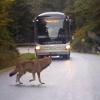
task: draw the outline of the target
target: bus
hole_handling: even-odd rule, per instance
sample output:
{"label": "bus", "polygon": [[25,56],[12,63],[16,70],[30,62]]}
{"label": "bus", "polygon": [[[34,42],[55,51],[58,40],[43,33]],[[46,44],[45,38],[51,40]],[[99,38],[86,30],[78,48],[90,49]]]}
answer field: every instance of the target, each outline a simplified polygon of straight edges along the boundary
{"label": "bus", "polygon": [[71,42],[70,26],[69,17],[67,16],[64,15],[66,14],[59,12],[44,12],[46,13],[42,13],[37,16],[34,21],[34,35],[36,47],[35,49],[38,56],[39,57],[41,57],[49,55],[53,58],[62,58],[69,59],[70,57],[70,40]]}

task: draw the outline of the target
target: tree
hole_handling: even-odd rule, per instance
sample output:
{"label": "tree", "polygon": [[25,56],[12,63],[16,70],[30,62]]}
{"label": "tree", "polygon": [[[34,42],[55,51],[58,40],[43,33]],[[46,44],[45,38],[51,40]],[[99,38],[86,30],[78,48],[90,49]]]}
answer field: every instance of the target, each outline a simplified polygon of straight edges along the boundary
{"label": "tree", "polygon": [[[97,45],[96,43],[100,44],[100,28],[99,30],[100,24],[100,8],[99,4],[100,6],[100,1],[98,0],[93,0],[95,1],[90,0],[86,1],[87,0],[76,0],[71,2],[73,3],[68,7],[66,7],[65,12],[70,14],[73,15],[74,15],[77,28],[76,29],[75,36],[79,36],[77,35],[76,34],[77,34],[81,32],[83,32],[80,34],[83,34],[82,36],[84,36],[85,33],[86,34],[88,35],[85,35],[89,37],[84,37],[87,38],[87,41],[85,41],[87,44],[91,46],[91,43],[93,44],[92,46]],[[74,42],[80,39],[78,38],[80,37],[77,37],[74,41]],[[92,35],[93,32],[95,35],[95,37],[93,38],[90,37],[94,37]],[[89,35],[87,34],[89,33]]]}
{"label": "tree", "polygon": [[8,11],[12,3],[12,1],[6,0],[0,0],[0,66],[6,66],[4,65],[9,66],[9,64],[11,64],[17,56],[17,53],[15,45],[13,40],[10,35],[10,33],[8,29],[9,24],[12,20],[9,18],[9,14]]}
{"label": "tree", "polygon": [[15,39],[16,42],[22,43],[25,42],[23,43],[28,42],[33,42],[33,31],[32,27],[33,23],[32,24],[34,14],[33,11],[32,0],[31,1],[29,0],[15,0],[12,7],[10,14],[12,19],[13,19],[13,22],[11,26],[10,25],[11,32],[14,34],[12,34]]}
{"label": "tree", "polygon": [[66,6],[65,12],[68,13],[69,12],[75,16],[77,26],[80,27],[85,26],[83,25],[91,26],[87,28],[89,28],[89,30],[96,30],[94,31],[98,30],[96,29],[100,24],[99,25],[100,21],[99,19],[100,17],[100,8],[99,4],[100,6],[100,1],[98,0],[93,0],[95,1],[90,0],[86,1],[87,0],[75,0],[69,8],[67,7]]}
{"label": "tree", "polygon": [[40,5],[41,11],[40,9],[41,12],[52,11],[59,11],[63,12],[63,11],[65,7],[65,4],[70,0],[52,0],[54,1],[46,0],[40,0]]}

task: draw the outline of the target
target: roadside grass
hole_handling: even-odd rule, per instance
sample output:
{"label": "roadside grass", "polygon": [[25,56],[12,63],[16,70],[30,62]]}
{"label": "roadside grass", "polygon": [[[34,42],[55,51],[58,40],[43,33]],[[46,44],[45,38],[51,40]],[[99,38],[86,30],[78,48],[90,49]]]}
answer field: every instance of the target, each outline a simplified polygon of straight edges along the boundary
{"label": "roadside grass", "polygon": [[[15,66],[16,61],[17,62],[21,62],[25,61],[32,60],[36,59],[36,57],[34,53],[23,53],[22,55],[21,53],[15,62],[13,66]],[[0,66],[0,70],[1,70],[12,67],[12,66],[7,67],[9,66]]]}
{"label": "roadside grass", "polygon": [[19,57],[20,60],[32,60],[36,59],[36,57],[34,53],[23,53],[25,54],[21,54]]}

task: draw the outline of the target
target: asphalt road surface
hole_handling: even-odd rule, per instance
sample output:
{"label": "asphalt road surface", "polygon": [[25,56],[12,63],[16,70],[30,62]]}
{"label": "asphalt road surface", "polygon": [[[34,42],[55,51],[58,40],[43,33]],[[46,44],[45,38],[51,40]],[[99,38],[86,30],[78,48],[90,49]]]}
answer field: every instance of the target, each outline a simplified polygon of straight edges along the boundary
{"label": "asphalt road surface", "polygon": [[23,83],[23,85],[18,85],[15,80],[16,76],[10,77],[8,75],[11,70],[13,70],[14,69],[9,69],[4,71],[0,71],[0,100],[100,100],[100,56],[96,55],[86,54],[75,53],[71,53],[71,59],[69,60],[54,60],[50,66],[41,73],[41,78],[44,83],[45,81],[45,84],[41,86],[36,77],[36,81],[30,82],[29,81],[32,77],[33,76],[29,73],[26,73],[21,79],[21,80]]}

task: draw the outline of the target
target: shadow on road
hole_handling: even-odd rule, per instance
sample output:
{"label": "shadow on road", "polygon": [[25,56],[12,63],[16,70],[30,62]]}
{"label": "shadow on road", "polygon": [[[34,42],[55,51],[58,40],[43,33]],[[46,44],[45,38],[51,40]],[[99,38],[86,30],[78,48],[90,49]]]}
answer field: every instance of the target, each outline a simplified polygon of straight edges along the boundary
{"label": "shadow on road", "polygon": [[69,58],[71,59],[67,59],[59,58],[52,58],[53,61],[72,61],[72,57]]}
{"label": "shadow on road", "polygon": [[18,84],[14,84],[16,85],[9,85],[13,87],[24,88],[46,88],[46,85],[39,84],[35,85],[28,85],[20,84],[22,85]]}

